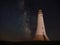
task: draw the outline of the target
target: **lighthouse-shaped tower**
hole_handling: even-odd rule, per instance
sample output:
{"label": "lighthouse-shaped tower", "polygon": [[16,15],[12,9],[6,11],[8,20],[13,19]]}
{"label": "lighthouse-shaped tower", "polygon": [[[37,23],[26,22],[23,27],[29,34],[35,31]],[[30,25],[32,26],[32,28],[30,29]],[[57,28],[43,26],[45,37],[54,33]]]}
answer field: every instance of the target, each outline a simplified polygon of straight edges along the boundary
{"label": "lighthouse-shaped tower", "polygon": [[42,41],[49,40],[47,35],[46,34],[44,23],[42,10],[40,9],[38,12],[38,16],[37,23],[37,27],[35,36],[33,40],[41,40]]}

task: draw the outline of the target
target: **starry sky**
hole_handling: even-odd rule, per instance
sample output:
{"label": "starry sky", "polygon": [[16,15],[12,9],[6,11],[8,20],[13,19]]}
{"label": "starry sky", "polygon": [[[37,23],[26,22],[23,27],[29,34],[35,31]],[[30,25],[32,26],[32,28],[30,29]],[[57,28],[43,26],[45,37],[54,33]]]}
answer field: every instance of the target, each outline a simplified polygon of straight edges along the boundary
{"label": "starry sky", "polygon": [[[42,9],[43,10],[43,14],[44,14],[44,22],[45,22],[46,33],[47,32],[47,34],[50,39],[50,40],[60,40],[60,12],[59,12],[60,11],[60,6],[59,5],[60,4],[58,0],[26,0],[25,2],[24,0],[6,0],[6,1],[0,1],[0,4],[1,6],[0,6],[0,20],[1,22],[0,22],[0,35],[4,35],[0,37],[6,37],[5,34],[8,34],[9,37],[14,37],[15,36],[16,37],[16,36],[19,37],[19,35],[21,36],[21,35],[24,35],[23,33],[24,33],[24,29],[22,25],[23,25],[23,22],[24,22],[24,11],[28,11],[28,15],[31,16],[29,18],[30,21],[29,21],[30,25],[29,25],[32,31],[32,34],[34,34],[36,30],[35,29],[36,28],[37,13],[38,9]],[[22,34],[20,35],[20,34]],[[22,30],[23,29],[23,30]]]}

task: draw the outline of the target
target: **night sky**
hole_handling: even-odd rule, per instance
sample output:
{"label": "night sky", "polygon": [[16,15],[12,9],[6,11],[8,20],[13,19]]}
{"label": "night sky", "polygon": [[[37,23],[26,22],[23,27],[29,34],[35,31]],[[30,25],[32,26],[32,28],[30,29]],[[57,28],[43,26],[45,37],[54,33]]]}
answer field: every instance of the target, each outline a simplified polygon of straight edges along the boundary
{"label": "night sky", "polygon": [[20,36],[25,35],[30,33],[26,33],[25,31],[24,24],[25,26],[24,21],[25,17],[24,12],[27,12],[27,17],[29,18],[26,18],[30,20],[27,21],[29,26],[27,27],[30,27],[31,32],[32,30],[32,35],[35,34],[36,29],[35,31],[36,27],[37,17],[37,13],[38,9],[42,9],[43,10],[44,18],[45,26],[47,34],[50,40],[60,40],[60,4],[59,6],[60,2],[57,0],[25,0],[27,1],[21,0],[7,0],[3,1],[0,1],[0,22],[1,20],[0,25],[0,38],[3,39],[9,38],[6,40],[12,39],[16,39],[13,37],[20,38]]}

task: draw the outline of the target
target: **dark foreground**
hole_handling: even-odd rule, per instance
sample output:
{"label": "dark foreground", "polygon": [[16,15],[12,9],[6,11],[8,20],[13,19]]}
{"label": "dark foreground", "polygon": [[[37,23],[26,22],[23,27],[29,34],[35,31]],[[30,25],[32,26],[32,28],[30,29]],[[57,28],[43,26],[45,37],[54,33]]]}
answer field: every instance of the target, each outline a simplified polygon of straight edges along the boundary
{"label": "dark foreground", "polygon": [[0,41],[0,45],[4,44],[2,45],[6,44],[10,45],[8,44],[13,45],[24,44],[45,44],[43,45],[48,44],[59,44],[59,41],[30,41],[18,42],[14,42],[4,41]]}

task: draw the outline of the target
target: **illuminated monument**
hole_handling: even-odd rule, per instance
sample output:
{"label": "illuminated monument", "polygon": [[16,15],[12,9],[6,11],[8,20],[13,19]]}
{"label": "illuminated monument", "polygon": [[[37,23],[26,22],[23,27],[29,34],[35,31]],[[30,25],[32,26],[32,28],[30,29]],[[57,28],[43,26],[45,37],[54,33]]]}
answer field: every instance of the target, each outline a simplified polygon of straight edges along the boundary
{"label": "illuminated monument", "polygon": [[47,35],[46,34],[44,23],[43,18],[43,14],[41,8],[38,12],[38,17],[37,24],[37,28],[35,36],[33,40],[43,40],[41,41],[49,40]]}

